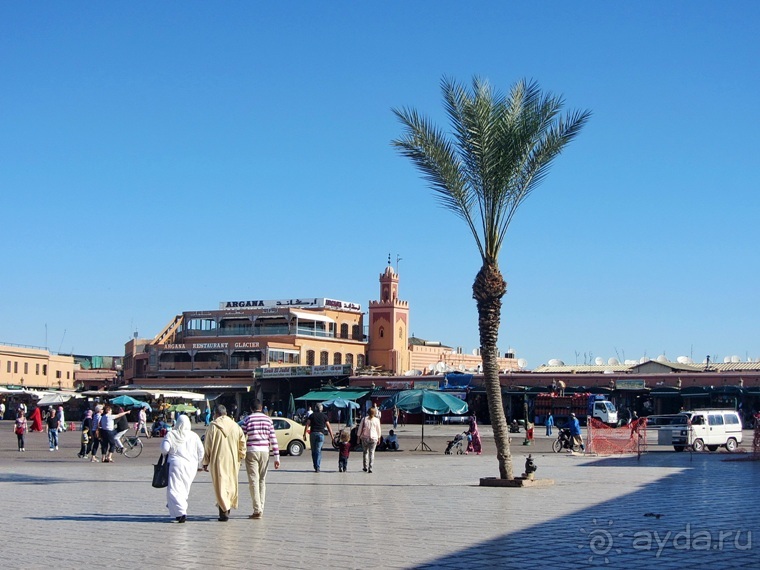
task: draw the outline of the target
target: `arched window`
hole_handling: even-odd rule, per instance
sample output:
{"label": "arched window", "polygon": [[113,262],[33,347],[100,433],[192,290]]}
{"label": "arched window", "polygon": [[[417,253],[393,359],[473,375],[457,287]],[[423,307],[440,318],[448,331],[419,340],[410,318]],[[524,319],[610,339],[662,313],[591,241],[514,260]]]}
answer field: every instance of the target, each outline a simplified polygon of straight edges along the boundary
{"label": "arched window", "polygon": [[403,340],[403,327],[399,327],[398,334],[398,336],[399,340]]}
{"label": "arched window", "polygon": [[351,354],[346,354],[345,361],[346,364],[349,365],[353,367],[354,361],[354,356]]}
{"label": "arched window", "polygon": [[340,337],[343,338],[348,338],[348,333],[349,329],[348,324],[344,323],[340,325]]}
{"label": "arched window", "polygon": [[355,340],[362,340],[362,334],[360,325],[357,324],[352,326],[352,338]]}
{"label": "arched window", "polygon": [[357,368],[363,368],[365,364],[365,357],[363,354],[359,354],[358,356],[357,354]]}
{"label": "arched window", "polygon": [[379,334],[380,338],[383,338],[384,336],[384,327],[380,327],[379,330]]}
{"label": "arched window", "polygon": [[328,365],[328,363],[329,355],[327,351],[321,351],[320,354],[320,365]]}
{"label": "arched window", "polygon": [[313,350],[307,350],[306,355],[306,364],[310,366],[316,365],[315,364],[315,351]]}
{"label": "arched window", "polygon": [[334,365],[338,365],[342,364],[342,357],[341,353],[337,352],[335,352],[333,356],[333,363]]}

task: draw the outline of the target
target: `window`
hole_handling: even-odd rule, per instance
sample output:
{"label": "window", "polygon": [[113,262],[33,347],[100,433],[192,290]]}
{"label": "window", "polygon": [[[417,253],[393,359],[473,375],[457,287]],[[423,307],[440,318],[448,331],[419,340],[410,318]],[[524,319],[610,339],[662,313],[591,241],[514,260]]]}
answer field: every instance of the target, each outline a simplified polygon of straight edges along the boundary
{"label": "window", "polygon": [[735,414],[729,414],[725,415],[725,423],[728,424],[735,425],[740,423],[738,416]]}
{"label": "window", "polygon": [[362,339],[361,328],[358,324],[357,325],[353,325],[352,330],[352,338],[355,340],[360,340]]}
{"label": "window", "polygon": [[338,365],[342,364],[342,357],[341,353],[337,352],[335,352],[333,356],[333,363],[334,365]]}
{"label": "window", "polygon": [[340,325],[340,338],[348,338],[348,333],[349,329],[348,324],[344,323]]}
{"label": "window", "polygon": [[354,360],[354,356],[351,354],[347,354],[345,359],[345,363],[353,367]]}
{"label": "window", "polygon": [[68,371],[67,370],[66,375],[67,380],[70,379],[70,371]]}
{"label": "window", "polygon": [[272,363],[276,362],[276,363],[299,364],[300,360],[300,356],[297,351],[279,350],[272,350],[270,349],[268,353],[269,357],[269,362]]}
{"label": "window", "polygon": [[16,360],[14,363],[14,373],[18,373],[18,363]]}
{"label": "window", "polygon": [[328,365],[328,363],[329,355],[327,351],[321,351],[320,354],[320,365],[325,366],[323,365]]}
{"label": "window", "polygon": [[364,366],[364,358],[365,358],[363,354],[359,354],[358,356],[357,354],[357,367],[359,368],[363,368]]}
{"label": "window", "polygon": [[306,364],[310,366],[314,366],[315,364],[315,351],[313,350],[307,350],[306,355]]}
{"label": "window", "polygon": [[56,371],[56,379],[61,379],[62,375],[60,370]]}
{"label": "window", "polygon": [[399,327],[398,334],[398,338],[401,340],[403,340],[403,327]]}
{"label": "window", "polygon": [[40,371],[40,365],[38,362],[36,365],[36,369],[35,374],[38,375],[39,375]]}
{"label": "window", "polygon": [[25,375],[28,374],[28,362],[24,362],[24,373]]}
{"label": "window", "polygon": [[11,371],[11,363],[10,359],[7,363],[7,373],[10,373]]}
{"label": "window", "polygon": [[47,365],[43,365],[42,370],[44,371],[42,372],[44,376],[47,376],[48,372],[47,369]]}
{"label": "window", "polygon": [[708,421],[709,425],[713,426],[720,425],[724,425],[723,416],[721,415],[709,415],[708,417]]}
{"label": "window", "polygon": [[380,338],[383,338],[384,336],[384,327],[380,327],[379,330],[379,334]]}

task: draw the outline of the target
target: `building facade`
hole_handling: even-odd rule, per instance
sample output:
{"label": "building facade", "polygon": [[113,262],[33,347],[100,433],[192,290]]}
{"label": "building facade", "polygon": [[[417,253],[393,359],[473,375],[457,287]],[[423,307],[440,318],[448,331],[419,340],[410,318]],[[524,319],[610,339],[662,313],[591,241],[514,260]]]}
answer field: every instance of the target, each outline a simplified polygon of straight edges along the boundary
{"label": "building facade", "polygon": [[[275,409],[285,410],[291,395],[295,398],[324,385],[347,385],[350,375],[367,371],[388,375],[422,374],[429,361],[459,368],[476,368],[481,361],[479,356],[464,355],[442,345],[419,347],[409,339],[409,304],[399,298],[399,277],[389,264],[379,278],[379,299],[369,303],[368,325],[360,304],[319,297],[299,299],[223,301],[217,309],[206,311],[188,311],[176,316],[152,339],[132,339],[126,344],[123,362],[123,381],[135,387],[196,390],[208,394],[223,394],[240,407],[245,400],[257,396]],[[517,366],[515,359],[505,359],[499,364],[506,369]]]}
{"label": "building facade", "polygon": [[75,389],[75,365],[73,357],[69,356],[54,354],[43,348],[18,345],[8,344],[0,346],[0,385],[11,386],[29,389]]}

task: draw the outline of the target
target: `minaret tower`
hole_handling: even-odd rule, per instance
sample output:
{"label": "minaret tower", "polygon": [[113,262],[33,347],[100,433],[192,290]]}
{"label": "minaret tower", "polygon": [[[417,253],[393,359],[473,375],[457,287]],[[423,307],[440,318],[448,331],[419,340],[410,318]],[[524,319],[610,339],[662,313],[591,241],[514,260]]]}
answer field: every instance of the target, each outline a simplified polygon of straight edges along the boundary
{"label": "minaret tower", "polygon": [[369,366],[378,366],[397,375],[401,375],[410,369],[410,353],[408,344],[409,311],[408,302],[399,300],[398,295],[398,288],[399,278],[392,268],[389,255],[388,265],[379,278],[380,284],[380,300],[369,302],[369,339],[367,357]]}

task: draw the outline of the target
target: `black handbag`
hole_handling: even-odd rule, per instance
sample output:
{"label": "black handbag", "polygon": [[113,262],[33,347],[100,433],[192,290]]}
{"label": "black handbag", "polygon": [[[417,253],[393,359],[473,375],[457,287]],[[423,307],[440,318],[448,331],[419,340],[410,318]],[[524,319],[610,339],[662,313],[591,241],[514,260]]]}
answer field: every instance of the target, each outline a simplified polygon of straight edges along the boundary
{"label": "black handbag", "polygon": [[154,466],[154,470],[152,484],[153,488],[165,488],[168,486],[169,472],[169,463],[168,458],[161,454],[158,461]]}

